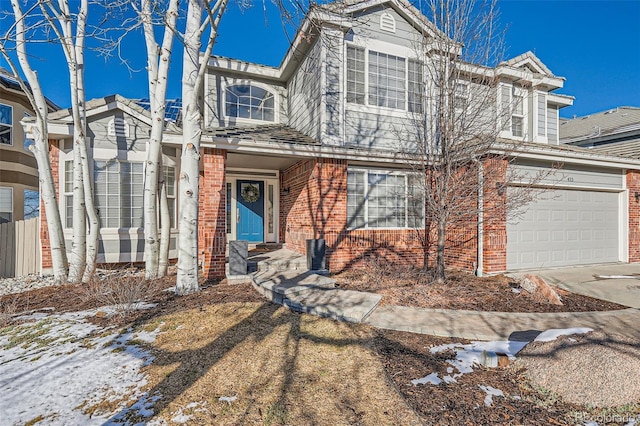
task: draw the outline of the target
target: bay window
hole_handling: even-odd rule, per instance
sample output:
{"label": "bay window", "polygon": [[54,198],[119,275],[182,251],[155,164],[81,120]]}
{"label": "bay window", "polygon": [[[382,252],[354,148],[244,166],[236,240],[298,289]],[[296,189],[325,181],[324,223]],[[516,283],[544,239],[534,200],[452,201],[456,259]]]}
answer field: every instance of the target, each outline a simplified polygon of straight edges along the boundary
{"label": "bay window", "polygon": [[143,191],[144,174],[142,162],[129,162],[110,160],[108,161],[95,161],[94,174],[95,185],[94,192],[96,206],[99,212],[101,227],[106,228],[143,228]]}
{"label": "bay window", "polygon": [[402,172],[349,169],[347,176],[347,228],[410,228],[421,227],[424,221],[424,198],[422,194],[422,187],[417,180],[418,176],[414,174]]}

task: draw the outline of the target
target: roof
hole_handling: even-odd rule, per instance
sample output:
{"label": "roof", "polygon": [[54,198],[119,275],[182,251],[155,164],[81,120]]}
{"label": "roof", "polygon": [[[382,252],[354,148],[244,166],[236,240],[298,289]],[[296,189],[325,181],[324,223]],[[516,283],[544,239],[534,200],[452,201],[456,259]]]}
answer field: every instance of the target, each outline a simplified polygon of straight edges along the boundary
{"label": "roof", "polygon": [[[20,92],[24,95],[24,92],[19,80],[10,72],[4,68],[0,67],[0,85],[10,90]],[[61,108],[49,99],[45,97],[45,100],[48,106],[50,111],[55,111]],[[30,89],[29,82],[23,81],[24,84],[29,91]]]}
{"label": "roof", "polygon": [[261,125],[237,127],[239,126],[224,127],[207,130],[205,133],[215,138],[222,138],[248,140],[257,140],[265,142],[288,143],[311,145],[319,145],[320,143],[315,139],[287,125],[275,124]]}
{"label": "roof", "polygon": [[561,143],[576,143],[596,138],[611,137],[636,130],[640,130],[640,107],[623,106],[617,108],[589,115],[566,120],[561,120],[560,127],[560,139]]}

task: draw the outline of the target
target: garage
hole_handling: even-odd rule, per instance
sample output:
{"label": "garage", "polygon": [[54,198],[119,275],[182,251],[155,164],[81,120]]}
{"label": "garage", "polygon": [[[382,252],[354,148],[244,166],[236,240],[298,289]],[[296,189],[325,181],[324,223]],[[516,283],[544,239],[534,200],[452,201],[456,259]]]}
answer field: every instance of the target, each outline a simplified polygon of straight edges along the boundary
{"label": "garage", "polygon": [[[613,171],[571,168],[566,167],[555,175],[555,187],[550,187],[534,201],[526,206],[526,210],[516,218],[510,219],[507,224],[507,269],[511,270],[569,266],[622,261],[621,250],[621,233],[622,218],[620,213],[622,182],[620,171]],[[536,169],[540,170],[540,165],[519,165],[520,170],[530,176]],[[598,188],[583,189],[587,184]],[[507,194],[518,189],[510,187]],[[558,182],[563,183],[563,187],[559,188]],[[583,188],[570,188],[576,185]]]}

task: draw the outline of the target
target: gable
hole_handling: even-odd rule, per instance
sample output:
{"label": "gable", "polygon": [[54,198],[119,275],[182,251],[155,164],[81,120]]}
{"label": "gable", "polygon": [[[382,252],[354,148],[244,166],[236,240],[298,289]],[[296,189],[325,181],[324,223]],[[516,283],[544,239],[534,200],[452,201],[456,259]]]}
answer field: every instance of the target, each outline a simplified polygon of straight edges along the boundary
{"label": "gable", "polygon": [[384,42],[401,46],[408,48],[416,49],[422,39],[421,33],[409,22],[394,9],[384,4],[374,6],[370,8],[358,11],[354,13],[352,31],[353,35],[366,39],[380,40]]}
{"label": "gable", "polygon": [[88,117],[87,122],[87,135],[90,140],[90,146],[94,149],[107,149],[115,151],[125,151],[142,152],[146,150],[146,145],[148,141],[150,132],[150,127],[147,123],[128,113],[119,109],[112,110]]}

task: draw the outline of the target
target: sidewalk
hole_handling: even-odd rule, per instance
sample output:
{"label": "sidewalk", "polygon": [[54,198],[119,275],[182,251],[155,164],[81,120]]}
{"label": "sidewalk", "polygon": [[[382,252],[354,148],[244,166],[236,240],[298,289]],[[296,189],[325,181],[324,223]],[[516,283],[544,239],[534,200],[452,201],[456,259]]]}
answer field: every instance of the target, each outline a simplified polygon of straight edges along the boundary
{"label": "sidewalk", "polygon": [[640,340],[640,310],[631,308],[617,311],[562,313],[507,313],[414,308],[399,306],[378,306],[363,322],[379,328],[448,337],[454,337],[475,340],[531,340],[537,333],[550,329],[559,329],[581,327],[587,327],[616,333]]}
{"label": "sidewalk", "polygon": [[255,289],[275,303],[286,306],[295,311],[309,313],[342,321],[368,324],[378,328],[447,337],[453,337],[474,340],[501,340],[530,341],[539,333],[549,329],[559,329],[587,327],[596,330],[601,330],[640,340],[640,309],[632,308],[615,311],[559,313],[512,313],[414,308],[401,306],[378,306],[381,296],[377,294],[334,288],[335,280],[304,270],[288,271],[259,271],[251,276]]}

